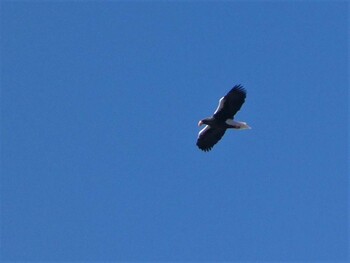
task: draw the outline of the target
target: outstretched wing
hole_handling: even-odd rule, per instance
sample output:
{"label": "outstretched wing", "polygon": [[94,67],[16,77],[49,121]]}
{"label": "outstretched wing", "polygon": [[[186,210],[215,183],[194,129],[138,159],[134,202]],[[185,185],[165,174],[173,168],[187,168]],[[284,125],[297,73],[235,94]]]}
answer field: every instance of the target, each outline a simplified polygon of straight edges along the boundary
{"label": "outstretched wing", "polygon": [[220,99],[218,107],[214,113],[214,118],[224,121],[228,119],[233,119],[234,115],[238,112],[245,101],[246,96],[246,92],[244,88],[240,85],[236,85],[223,97]]}
{"label": "outstretched wing", "polygon": [[206,125],[204,129],[203,129],[199,132],[197,142],[196,144],[201,150],[206,151],[210,151],[212,148],[223,136],[225,134],[226,128],[213,128],[208,125]]}

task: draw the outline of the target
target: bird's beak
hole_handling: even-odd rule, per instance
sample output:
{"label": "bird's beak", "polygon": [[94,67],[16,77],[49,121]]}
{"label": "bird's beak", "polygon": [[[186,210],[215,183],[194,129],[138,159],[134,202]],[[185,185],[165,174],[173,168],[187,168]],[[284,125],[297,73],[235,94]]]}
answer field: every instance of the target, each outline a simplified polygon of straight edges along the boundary
{"label": "bird's beak", "polygon": [[203,122],[201,120],[198,122],[198,126],[204,125],[203,124]]}

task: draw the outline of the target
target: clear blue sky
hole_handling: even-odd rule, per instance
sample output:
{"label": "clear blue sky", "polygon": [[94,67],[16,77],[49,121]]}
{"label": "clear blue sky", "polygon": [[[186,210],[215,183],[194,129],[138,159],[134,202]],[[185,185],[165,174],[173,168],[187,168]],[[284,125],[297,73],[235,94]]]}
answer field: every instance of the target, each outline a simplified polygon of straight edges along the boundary
{"label": "clear blue sky", "polygon": [[[349,246],[348,113],[348,42],[349,4],[345,1],[224,1],[220,2],[162,1],[1,1],[1,260],[6,261],[134,261],[250,261],[347,262]],[[229,131],[210,153],[204,153],[195,147],[199,120],[212,114],[220,98],[234,85],[241,83],[248,92],[247,100],[235,119],[247,122],[253,130]]]}

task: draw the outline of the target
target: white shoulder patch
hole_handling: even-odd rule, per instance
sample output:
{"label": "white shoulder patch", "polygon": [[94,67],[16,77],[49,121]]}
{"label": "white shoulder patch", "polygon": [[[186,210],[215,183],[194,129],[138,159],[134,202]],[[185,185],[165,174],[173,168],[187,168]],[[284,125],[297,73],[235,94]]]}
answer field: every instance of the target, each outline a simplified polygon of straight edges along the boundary
{"label": "white shoulder patch", "polygon": [[199,137],[208,130],[211,128],[209,127],[211,126],[207,125],[199,132],[198,137]]}
{"label": "white shoulder patch", "polygon": [[213,113],[215,114],[222,109],[222,108],[224,104],[224,100],[225,102],[224,97],[223,97],[219,100],[219,104],[215,112]]}

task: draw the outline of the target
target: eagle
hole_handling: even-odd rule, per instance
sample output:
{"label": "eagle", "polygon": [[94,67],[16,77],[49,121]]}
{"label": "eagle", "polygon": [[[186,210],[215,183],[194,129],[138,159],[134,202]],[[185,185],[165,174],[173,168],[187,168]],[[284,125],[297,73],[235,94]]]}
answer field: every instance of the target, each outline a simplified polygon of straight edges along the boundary
{"label": "eagle", "polygon": [[246,95],[246,91],[242,85],[235,85],[225,96],[220,99],[219,104],[213,116],[203,119],[198,122],[198,126],[207,125],[199,132],[196,145],[202,150],[206,152],[211,150],[214,145],[222,138],[225,133],[227,129],[235,129],[239,130],[248,129],[252,128],[244,122],[234,121],[234,115],[238,112],[245,101]]}

